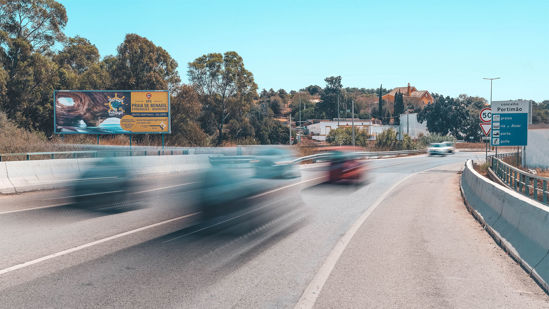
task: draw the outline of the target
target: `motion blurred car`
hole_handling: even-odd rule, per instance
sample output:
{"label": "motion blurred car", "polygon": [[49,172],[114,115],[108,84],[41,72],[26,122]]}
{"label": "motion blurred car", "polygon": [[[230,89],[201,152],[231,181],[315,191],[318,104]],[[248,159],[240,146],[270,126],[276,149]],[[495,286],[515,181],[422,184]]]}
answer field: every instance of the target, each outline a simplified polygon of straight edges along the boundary
{"label": "motion blurred car", "polygon": [[79,178],[73,183],[71,187],[73,202],[73,206],[85,209],[93,210],[110,211],[115,210],[117,211],[130,209],[129,198],[136,185],[133,179],[133,174],[128,167],[121,161],[114,158],[105,158],[93,163],[88,169],[81,174]]}
{"label": "motion blurred car", "polygon": [[428,152],[429,156],[437,155],[444,156],[448,154],[453,152],[453,150],[445,144],[443,143],[431,143],[428,148]]}
{"label": "motion blurred car", "polygon": [[328,180],[330,183],[343,182],[348,182],[356,184],[361,184],[365,182],[365,175],[367,167],[365,162],[360,160],[361,157],[354,152],[352,152],[347,149],[342,147],[338,147],[331,152],[329,161]]}
{"label": "motion blurred car", "polygon": [[444,144],[447,148],[448,146],[448,151],[450,152],[447,152],[452,154],[455,153],[455,146],[454,142],[449,141],[445,141],[441,143]]}
{"label": "motion blurred car", "polygon": [[197,209],[200,213],[199,222],[203,228],[205,233],[221,229],[222,233],[235,234],[244,234],[262,225],[273,217],[273,213],[280,208],[280,203],[287,204],[286,197],[275,194],[264,194],[270,190],[277,187],[277,182],[267,179],[259,179],[255,177],[253,168],[230,163],[224,164],[218,160],[215,165],[203,172],[198,192]]}
{"label": "motion blurred car", "polygon": [[294,163],[295,157],[290,150],[280,148],[271,147],[258,150],[251,162],[253,164],[255,171],[255,177],[272,179],[277,178],[293,178],[300,177],[300,172],[298,166]]}

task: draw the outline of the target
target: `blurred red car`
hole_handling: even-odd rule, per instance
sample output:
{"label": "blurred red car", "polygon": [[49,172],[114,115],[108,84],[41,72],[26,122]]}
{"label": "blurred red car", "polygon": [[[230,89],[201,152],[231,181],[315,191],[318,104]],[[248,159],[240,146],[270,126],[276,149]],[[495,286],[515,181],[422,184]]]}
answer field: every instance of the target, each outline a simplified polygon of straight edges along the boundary
{"label": "blurred red car", "polygon": [[365,162],[360,160],[361,156],[356,151],[355,147],[331,147],[328,175],[328,180],[330,183],[341,182],[350,182],[359,184],[364,183],[367,166]]}

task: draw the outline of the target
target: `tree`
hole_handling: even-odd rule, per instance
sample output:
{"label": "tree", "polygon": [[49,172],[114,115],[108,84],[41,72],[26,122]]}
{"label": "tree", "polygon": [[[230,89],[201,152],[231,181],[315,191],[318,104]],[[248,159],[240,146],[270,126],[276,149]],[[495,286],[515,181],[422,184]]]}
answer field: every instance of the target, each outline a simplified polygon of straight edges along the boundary
{"label": "tree", "polygon": [[326,86],[321,97],[321,101],[316,106],[316,116],[319,118],[326,118],[331,119],[337,117],[338,105],[338,97],[341,103],[343,101],[342,94],[342,80],[341,76],[333,76],[325,78]]}
{"label": "tree", "polygon": [[253,103],[253,99],[257,96],[257,86],[253,78],[253,74],[246,69],[242,58],[235,51],[229,51],[222,55],[218,53],[213,53],[201,56],[189,64],[188,76],[193,86],[197,91],[203,104],[202,125],[207,133],[217,130],[217,139],[219,146],[223,141],[224,126],[227,121],[234,119],[238,121],[243,119],[250,110]]}
{"label": "tree", "polygon": [[100,56],[97,48],[86,39],[77,36],[73,38],[69,38],[64,47],[57,55],[54,55],[53,60],[59,65],[60,89],[81,89],[85,90],[92,89],[107,89],[110,85],[110,76],[107,70],[105,63],[99,61]]}
{"label": "tree", "polygon": [[175,92],[177,94],[171,98],[171,118],[172,134],[168,138],[168,143],[180,146],[206,146],[208,143],[208,136],[201,129],[197,121],[201,112],[201,106],[198,94],[191,86],[183,85],[178,87]]}
{"label": "tree", "polygon": [[418,115],[418,121],[421,122],[427,121],[427,127],[429,132],[444,135],[450,134],[459,139],[463,138],[465,134],[464,133],[465,122],[470,115],[466,109],[464,104],[461,100],[434,94],[435,103],[426,106]]}
{"label": "tree", "polygon": [[177,71],[178,63],[161,47],[157,46],[147,39],[136,34],[127,34],[123,43],[117,48],[118,54],[116,55],[114,63],[108,66],[112,80],[112,88],[119,89],[135,90],[139,89],[154,90],[162,90],[166,89],[174,91],[180,82],[180,78]]}
{"label": "tree", "polygon": [[380,86],[378,96],[378,110],[377,108],[378,114],[378,118],[383,121],[383,115],[384,117],[383,110],[383,101],[382,97],[383,93],[382,90],[383,88],[381,84]]}
{"label": "tree", "polygon": [[394,109],[394,123],[395,125],[399,125],[400,123],[400,115],[404,113],[404,109],[403,94],[399,92],[395,94]]}
{"label": "tree", "polygon": [[311,85],[299,91],[306,91],[311,95],[322,95],[322,91],[323,91],[321,87],[317,85]]}
{"label": "tree", "polygon": [[9,40],[20,39],[26,41],[34,52],[45,53],[57,42],[63,41],[65,37],[62,30],[66,25],[67,21],[66,10],[62,4],[52,0],[0,0],[0,31],[4,32],[6,36]]}

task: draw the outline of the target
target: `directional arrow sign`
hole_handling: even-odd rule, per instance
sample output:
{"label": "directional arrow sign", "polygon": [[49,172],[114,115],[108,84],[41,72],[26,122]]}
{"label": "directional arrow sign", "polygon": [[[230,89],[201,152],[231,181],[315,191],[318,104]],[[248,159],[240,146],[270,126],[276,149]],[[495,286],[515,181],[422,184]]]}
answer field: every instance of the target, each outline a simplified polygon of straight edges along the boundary
{"label": "directional arrow sign", "polygon": [[488,136],[490,135],[491,127],[491,123],[481,123],[480,126],[481,127],[483,132],[486,135],[484,136]]}

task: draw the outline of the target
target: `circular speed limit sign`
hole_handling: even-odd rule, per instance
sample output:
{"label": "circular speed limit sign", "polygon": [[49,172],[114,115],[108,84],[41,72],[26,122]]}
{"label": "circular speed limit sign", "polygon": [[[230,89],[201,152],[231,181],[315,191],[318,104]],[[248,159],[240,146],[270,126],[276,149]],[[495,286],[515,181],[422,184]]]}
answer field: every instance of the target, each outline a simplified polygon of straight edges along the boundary
{"label": "circular speed limit sign", "polygon": [[481,110],[479,115],[482,122],[491,122],[492,118],[492,114],[491,109],[492,108],[488,107]]}

